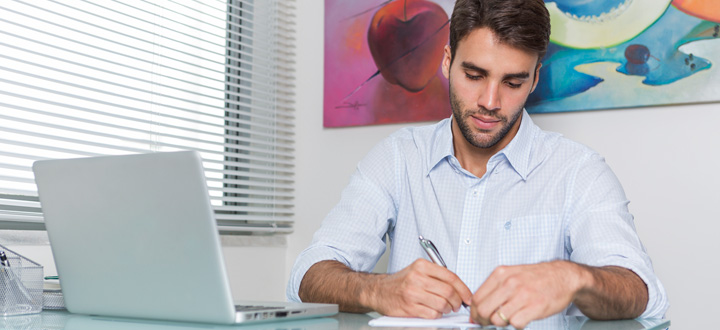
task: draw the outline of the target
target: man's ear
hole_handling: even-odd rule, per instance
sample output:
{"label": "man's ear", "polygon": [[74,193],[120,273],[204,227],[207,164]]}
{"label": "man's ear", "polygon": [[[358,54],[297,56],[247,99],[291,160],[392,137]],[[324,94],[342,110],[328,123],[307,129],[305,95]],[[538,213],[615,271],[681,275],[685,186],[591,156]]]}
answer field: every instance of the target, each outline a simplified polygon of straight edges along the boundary
{"label": "man's ear", "polygon": [[538,62],[538,64],[536,68],[535,73],[533,84],[533,86],[530,93],[531,93],[534,91],[537,86],[539,80],[540,68],[542,67],[542,63]]}
{"label": "man's ear", "polygon": [[451,50],[449,45],[444,46],[444,53],[442,63],[442,71],[445,78],[449,79],[450,73],[450,67],[452,59],[452,57]]}

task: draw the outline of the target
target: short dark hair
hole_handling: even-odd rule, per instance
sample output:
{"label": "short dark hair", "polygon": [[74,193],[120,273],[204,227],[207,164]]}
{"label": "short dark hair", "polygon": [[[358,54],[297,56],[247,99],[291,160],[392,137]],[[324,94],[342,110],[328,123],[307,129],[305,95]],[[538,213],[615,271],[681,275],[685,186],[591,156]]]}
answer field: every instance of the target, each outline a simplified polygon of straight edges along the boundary
{"label": "short dark hair", "polygon": [[471,32],[478,28],[489,28],[495,35],[499,42],[520,49],[537,53],[539,62],[546,53],[551,30],[549,14],[543,0],[457,0],[452,15],[450,25],[450,36],[451,60],[454,59],[458,43]]}

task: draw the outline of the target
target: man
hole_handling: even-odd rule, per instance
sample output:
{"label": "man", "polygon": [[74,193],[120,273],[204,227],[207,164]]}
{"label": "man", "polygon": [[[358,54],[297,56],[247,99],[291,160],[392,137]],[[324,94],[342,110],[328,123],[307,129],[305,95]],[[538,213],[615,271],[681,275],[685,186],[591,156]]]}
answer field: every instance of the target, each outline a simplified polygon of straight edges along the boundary
{"label": "man", "polygon": [[[449,80],[452,117],[434,125],[400,130],[375,147],[360,163],[338,205],[328,215],[311,244],[297,259],[288,287],[288,298],[292,300],[338,303],[342,311],[357,312],[377,311],[385,315],[436,318],[445,313],[460,311],[462,303],[468,304],[471,321],[486,325],[525,327],[529,322],[561,312],[580,312],[595,319],[662,317],[668,306],[666,295],[637,236],[622,187],[602,158],[588,148],[538,128],[523,108],[529,94],[534,90],[550,33],[548,13],[542,0],[457,0],[451,19],[450,45],[445,48],[442,71]],[[446,261],[447,269],[427,261],[418,241],[419,234],[433,241]],[[385,250],[385,234],[392,240],[388,274],[368,274]]]}

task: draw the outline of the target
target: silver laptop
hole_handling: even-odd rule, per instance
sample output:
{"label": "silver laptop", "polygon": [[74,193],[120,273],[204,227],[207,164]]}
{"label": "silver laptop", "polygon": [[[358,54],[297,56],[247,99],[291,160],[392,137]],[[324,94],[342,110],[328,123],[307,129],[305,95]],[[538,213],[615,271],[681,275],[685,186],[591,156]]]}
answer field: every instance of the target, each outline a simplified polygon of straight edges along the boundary
{"label": "silver laptop", "polygon": [[125,317],[226,324],[334,315],[338,310],[337,305],[298,303],[264,303],[233,301],[223,259],[218,231],[199,154],[193,151],[178,152],[37,161],[33,167],[46,225],[67,309],[72,313]]}

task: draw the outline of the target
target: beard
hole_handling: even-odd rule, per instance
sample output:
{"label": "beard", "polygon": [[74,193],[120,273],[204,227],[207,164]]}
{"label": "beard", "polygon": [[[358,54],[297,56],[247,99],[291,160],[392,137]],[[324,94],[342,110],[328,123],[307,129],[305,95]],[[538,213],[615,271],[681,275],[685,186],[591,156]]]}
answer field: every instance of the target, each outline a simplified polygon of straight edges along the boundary
{"label": "beard", "polygon": [[[519,109],[514,109],[516,110],[511,118],[499,115],[496,111],[491,111],[481,107],[476,110],[464,110],[454,91],[452,84],[450,84],[450,100],[453,116],[457,123],[461,133],[470,144],[478,148],[490,148],[494,146],[507,135],[510,130],[519,119],[523,112],[524,105]],[[476,114],[481,114],[481,115],[495,118],[499,120],[500,128],[495,135],[489,135],[490,130],[480,129],[473,129],[468,122],[468,118]]]}

